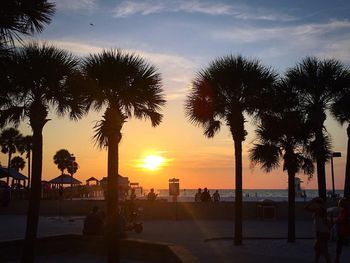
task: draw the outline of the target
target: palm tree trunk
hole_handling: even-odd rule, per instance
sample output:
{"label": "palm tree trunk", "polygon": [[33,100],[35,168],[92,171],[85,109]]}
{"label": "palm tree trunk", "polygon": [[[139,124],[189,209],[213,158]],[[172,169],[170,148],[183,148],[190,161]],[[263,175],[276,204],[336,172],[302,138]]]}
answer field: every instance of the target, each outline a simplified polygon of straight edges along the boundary
{"label": "palm tree trunk", "polygon": [[347,129],[348,140],[347,149],[347,155],[346,166],[345,177],[344,194],[345,197],[350,198],[350,122]]}
{"label": "palm tree trunk", "polygon": [[295,172],[294,172],[290,169],[288,169],[288,242],[295,242],[296,237],[295,236]]}
{"label": "palm tree trunk", "polygon": [[28,187],[30,190],[31,184],[31,152],[29,149],[28,156]]}
{"label": "palm tree trunk", "polygon": [[323,148],[324,138],[322,132],[322,128],[317,131],[316,132],[316,157],[317,173],[318,187],[319,197],[323,199],[324,200],[326,200],[326,182],[325,161],[325,154]]}
{"label": "palm tree trunk", "polygon": [[117,228],[120,227],[119,220],[118,212],[119,208],[119,202],[118,198],[119,194],[118,183],[118,168],[119,157],[118,140],[115,134],[108,137],[108,173],[107,196],[107,229],[108,251],[108,263],[119,263],[120,257],[119,238],[118,233],[120,229]]}
{"label": "palm tree trunk", "polygon": [[35,245],[37,234],[39,215],[40,206],[41,188],[42,164],[42,150],[43,140],[42,131],[42,127],[36,128],[32,127],[33,129],[33,140],[32,177],[31,192],[30,190],[29,201],[27,219],[27,223],[25,235],[23,254],[21,260],[22,263],[30,263],[34,262]]}
{"label": "palm tree trunk", "polygon": [[234,244],[237,245],[242,245],[242,191],[242,141],[236,140],[234,141],[235,153],[235,223]]}
{"label": "palm tree trunk", "polygon": [[8,164],[8,168],[7,181],[7,185],[9,185],[10,170],[11,163],[11,159],[12,153],[10,148],[9,151]]}

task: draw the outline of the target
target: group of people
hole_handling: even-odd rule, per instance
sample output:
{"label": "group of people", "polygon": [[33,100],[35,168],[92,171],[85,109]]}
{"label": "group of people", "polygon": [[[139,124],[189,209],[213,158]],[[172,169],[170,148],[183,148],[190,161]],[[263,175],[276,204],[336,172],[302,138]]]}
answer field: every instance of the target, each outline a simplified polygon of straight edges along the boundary
{"label": "group of people", "polygon": [[313,198],[305,207],[305,209],[313,213],[315,233],[316,233],[316,238],[314,246],[315,252],[315,263],[319,262],[320,257],[323,256],[327,263],[330,263],[331,261],[328,249],[328,241],[330,238],[331,230],[336,236],[337,241],[336,250],[336,254],[335,263],[339,263],[343,247],[350,237],[350,200],[346,198],[340,199],[338,203],[338,215],[334,221],[329,219],[326,206],[322,198]]}
{"label": "group of people", "polygon": [[211,197],[210,191],[206,188],[204,188],[203,192],[201,188],[198,188],[198,192],[195,195],[195,202],[210,202],[214,201],[215,202],[219,202],[220,200],[220,195],[217,189]]}

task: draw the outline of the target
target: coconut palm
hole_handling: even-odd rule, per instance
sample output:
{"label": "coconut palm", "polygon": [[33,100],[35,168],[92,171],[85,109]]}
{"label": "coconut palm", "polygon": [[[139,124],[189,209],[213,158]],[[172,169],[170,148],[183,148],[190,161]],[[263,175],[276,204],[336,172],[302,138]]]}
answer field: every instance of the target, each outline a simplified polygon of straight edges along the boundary
{"label": "coconut palm", "polygon": [[69,151],[65,149],[60,149],[62,150],[58,150],[53,157],[53,160],[56,165],[61,172],[61,176],[62,175],[64,174],[64,170],[68,169],[71,164],[71,155]]}
{"label": "coconut palm", "polygon": [[294,67],[287,71],[286,76],[290,79],[291,83],[296,89],[301,99],[301,103],[305,111],[312,126],[314,137],[314,149],[317,168],[318,189],[320,198],[326,199],[326,187],[325,164],[329,158],[330,152],[329,144],[327,139],[328,135],[324,125],[326,118],[326,110],[328,110],[334,99],[336,93],[346,88],[347,82],[347,72],[344,67],[339,61],[332,59],[321,60],[315,57],[307,57]]}
{"label": "coconut palm", "polygon": [[[346,166],[345,177],[344,192],[344,196],[350,198],[350,105],[350,84],[348,84],[347,89],[337,95],[335,100],[331,108],[331,112],[336,119],[342,124],[346,123],[348,124],[347,131],[348,140],[347,149],[347,155]],[[348,70],[348,78],[350,83],[350,74]]]}
{"label": "coconut palm", "polygon": [[250,158],[253,164],[260,164],[266,172],[270,172],[274,169],[279,167],[281,159],[283,161],[283,170],[287,171],[288,177],[288,242],[295,242],[295,174],[302,170],[305,174],[312,175],[314,170],[312,159],[309,150],[309,142],[311,138],[310,126],[303,112],[298,108],[299,104],[296,94],[292,92],[291,88],[285,81],[281,81],[280,85],[277,86],[277,91],[270,98],[271,106],[273,110],[267,113],[259,114],[260,122],[256,131],[257,138],[257,142],[250,151]]}
{"label": "coconut palm", "polygon": [[88,106],[99,111],[102,107],[107,106],[102,120],[96,124],[94,138],[98,147],[108,147],[108,162],[107,217],[108,253],[109,262],[119,262],[119,252],[117,232],[118,216],[117,217],[118,197],[118,183],[117,179],[119,164],[119,143],[121,139],[121,130],[125,121],[129,118],[134,117],[138,119],[150,119],[153,126],[159,125],[162,119],[162,115],[158,112],[165,102],[161,87],[161,79],[155,67],[146,63],[142,58],[134,54],[129,54],[122,51],[113,49],[111,50],[105,50],[98,54],[91,55],[84,60],[83,68],[83,72],[87,79],[89,90],[87,98]]}
{"label": "coconut palm", "polygon": [[0,6],[0,44],[5,48],[9,42],[12,46],[14,43],[14,39],[21,40],[21,35],[31,35],[37,32],[43,31],[45,25],[50,23],[52,17],[55,11],[55,4],[46,0],[38,0],[34,1],[22,0],[2,0]]}
{"label": "coconut palm", "polygon": [[14,156],[16,157],[12,158],[11,163],[11,168],[14,168],[16,171],[23,170],[25,166],[25,162],[23,158],[19,156]]}
{"label": "coconut palm", "polygon": [[235,156],[235,185],[236,183],[235,192],[235,244],[238,245],[242,244],[242,144],[247,134],[244,125],[246,121],[246,115],[252,115],[257,112],[261,103],[261,97],[270,86],[274,83],[276,76],[271,69],[264,67],[258,60],[250,60],[240,56],[233,56],[231,55],[214,60],[207,68],[200,71],[193,83],[193,86],[185,104],[186,114],[191,122],[195,124],[200,125],[204,128],[204,135],[208,137],[213,137],[220,129],[222,123],[226,124],[230,130],[234,142]]}
{"label": "coconut palm", "polygon": [[16,153],[18,150],[22,137],[21,133],[16,129],[14,128],[9,128],[3,130],[0,135],[0,142],[1,152],[5,154],[8,154],[8,167],[7,184],[9,184],[9,177],[11,164],[12,154]]}
{"label": "coconut palm", "polygon": [[49,120],[47,117],[50,109],[55,109],[58,115],[62,115],[69,112],[70,118],[75,120],[81,117],[84,112],[78,100],[74,95],[79,93],[73,90],[74,86],[65,85],[72,74],[76,74],[76,68],[78,64],[78,60],[68,52],[45,44],[41,45],[36,43],[32,43],[14,51],[9,66],[12,70],[7,72],[10,84],[12,88],[7,90],[6,96],[11,98],[11,100],[0,101],[0,126],[4,126],[8,123],[13,123],[17,124],[23,120],[28,119],[33,132],[32,171],[32,179],[31,190],[29,200],[27,224],[24,249],[22,257],[22,262],[33,262],[34,256],[35,241],[37,232],[41,190],[43,138],[43,129],[45,125]]}
{"label": "coconut palm", "polygon": [[28,160],[28,173],[27,171],[28,179],[28,188],[30,188],[31,178],[31,160],[32,144],[32,140],[33,140],[32,136],[29,135],[25,136],[24,136],[20,144],[19,152],[22,154],[26,153],[26,157]]}

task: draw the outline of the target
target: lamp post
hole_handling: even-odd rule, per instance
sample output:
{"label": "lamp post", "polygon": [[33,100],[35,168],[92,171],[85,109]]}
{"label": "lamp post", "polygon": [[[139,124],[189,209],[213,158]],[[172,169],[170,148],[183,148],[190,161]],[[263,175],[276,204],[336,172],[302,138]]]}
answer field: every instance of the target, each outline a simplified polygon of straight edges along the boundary
{"label": "lamp post", "polygon": [[333,157],[341,157],[341,152],[332,152],[331,157],[331,168],[332,184],[332,192],[334,198],[335,195],[335,189],[334,176],[334,172]]}

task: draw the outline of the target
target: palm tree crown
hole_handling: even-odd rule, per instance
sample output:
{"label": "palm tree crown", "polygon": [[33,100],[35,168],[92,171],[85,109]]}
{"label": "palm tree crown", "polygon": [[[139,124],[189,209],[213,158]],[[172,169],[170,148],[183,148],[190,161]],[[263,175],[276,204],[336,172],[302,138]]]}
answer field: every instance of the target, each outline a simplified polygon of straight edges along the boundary
{"label": "palm tree crown", "polygon": [[11,168],[13,168],[17,170],[17,171],[22,170],[23,170],[25,166],[25,162],[23,158],[19,156],[14,156],[16,157],[12,158],[11,163]]}
{"label": "palm tree crown", "polygon": [[58,150],[53,157],[53,160],[54,162],[57,166],[60,171],[61,169],[61,173],[63,176],[64,170],[68,169],[69,166],[71,166],[71,155],[69,151],[65,149],[60,149],[62,150]]}
{"label": "palm tree crown", "polygon": [[9,42],[13,44],[14,38],[21,41],[21,35],[30,35],[36,32],[41,32],[46,24],[50,23],[52,17],[55,11],[55,4],[51,3],[46,0],[2,0],[0,7],[0,43],[7,43]]}

